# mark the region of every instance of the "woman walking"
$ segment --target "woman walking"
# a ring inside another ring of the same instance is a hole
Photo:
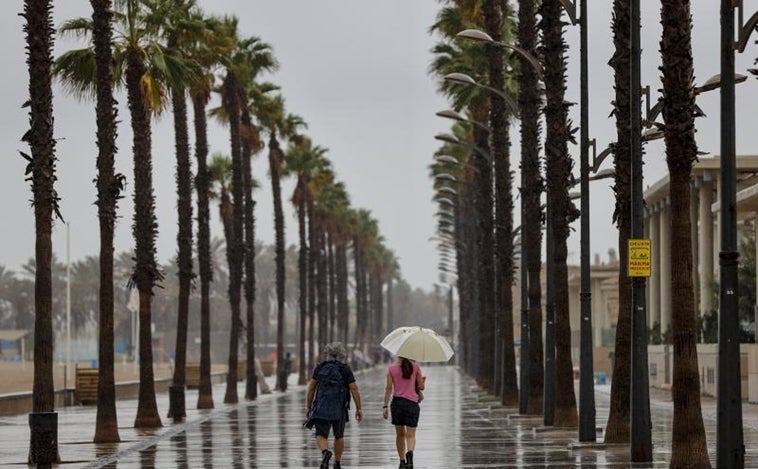
[[[413,469],[413,455],[415,448],[415,437],[420,411],[419,403],[421,399],[420,391],[424,389],[425,379],[422,375],[419,365],[404,357],[398,357],[398,361],[392,364],[388,368],[383,405],[383,417],[386,421],[391,410],[392,417],[391,421],[396,431],[396,446],[400,461],[399,469]],[[390,395],[392,396],[391,407],[389,403]]]

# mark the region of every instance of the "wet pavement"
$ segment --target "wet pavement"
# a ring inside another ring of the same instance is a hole
[[[188,414],[186,423],[174,424],[164,418],[164,427],[150,432],[132,429],[136,400],[119,401],[118,406],[121,444],[96,445],[91,442],[94,431],[95,407],[76,407],[59,409],[59,446],[62,463],[59,467],[112,468],[317,468],[321,458],[312,433],[302,427],[305,387],[295,385],[296,375],[290,375],[290,390],[259,396],[259,400],[232,405],[222,404],[224,385],[214,386],[215,410],[199,411],[191,408],[196,401],[196,390],[187,390]],[[424,366],[424,372],[428,377],[417,436],[415,468],[604,467],[631,467],[626,446],[576,448],[577,430],[543,429],[541,418],[517,418],[514,409],[505,409],[479,391],[474,382],[451,366],[438,367]],[[343,468],[397,468],[393,426],[381,417],[385,368],[375,368],[356,374],[363,401],[364,419],[360,424],[351,419],[346,428],[346,449],[342,459]],[[26,415],[0,418],[0,468],[26,466],[29,437]],[[672,412],[669,393],[651,389],[651,414],[653,426],[654,463],[637,467],[668,467]],[[758,467],[758,406],[745,403],[743,407],[747,467]],[[715,400],[704,398],[703,406],[711,460],[715,460]],[[597,386],[596,391],[597,425],[603,427],[607,419],[610,386]],[[158,395],[158,405],[164,417],[168,407],[167,396]],[[245,392],[240,382],[240,396]]]

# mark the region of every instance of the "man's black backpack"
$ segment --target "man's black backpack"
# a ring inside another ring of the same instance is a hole
[[[347,366],[338,362],[326,362],[318,371],[315,378],[318,383],[311,416],[312,419],[321,419],[331,421],[335,421],[340,420],[347,415],[347,411],[349,407],[349,388],[342,375],[342,367]]]

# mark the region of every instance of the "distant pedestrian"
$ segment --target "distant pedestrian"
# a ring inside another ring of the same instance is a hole
[[[414,464],[415,437],[420,413],[419,403],[423,397],[421,391],[425,386],[425,379],[418,364],[404,357],[398,357],[398,361],[392,364],[388,368],[383,404],[383,417],[386,421],[391,410],[392,417],[391,421],[396,431],[396,448],[400,460],[399,469],[412,469]],[[392,395],[391,405],[388,403]]]
[[[325,360],[316,366],[309,383],[306,398],[306,428],[315,428],[317,443],[322,455],[321,469],[327,469],[332,455],[334,455],[334,469],[341,469],[341,457],[344,450],[344,431],[348,416],[351,395],[356,405],[355,418],[358,423],[362,420],[361,400],[359,390],[352,370],[345,362],[347,354],[343,345],[339,342],[333,342],[324,347]],[[333,453],[329,450],[328,440],[330,429],[334,436]]]

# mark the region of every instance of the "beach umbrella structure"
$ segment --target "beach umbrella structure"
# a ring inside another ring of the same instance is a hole
[[[420,362],[447,362],[452,356],[454,352],[446,339],[441,336],[431,329],[415,326],[403,326],[397,328],[385,336],[380,345],[385,349],[395,355],[403,357]]]

